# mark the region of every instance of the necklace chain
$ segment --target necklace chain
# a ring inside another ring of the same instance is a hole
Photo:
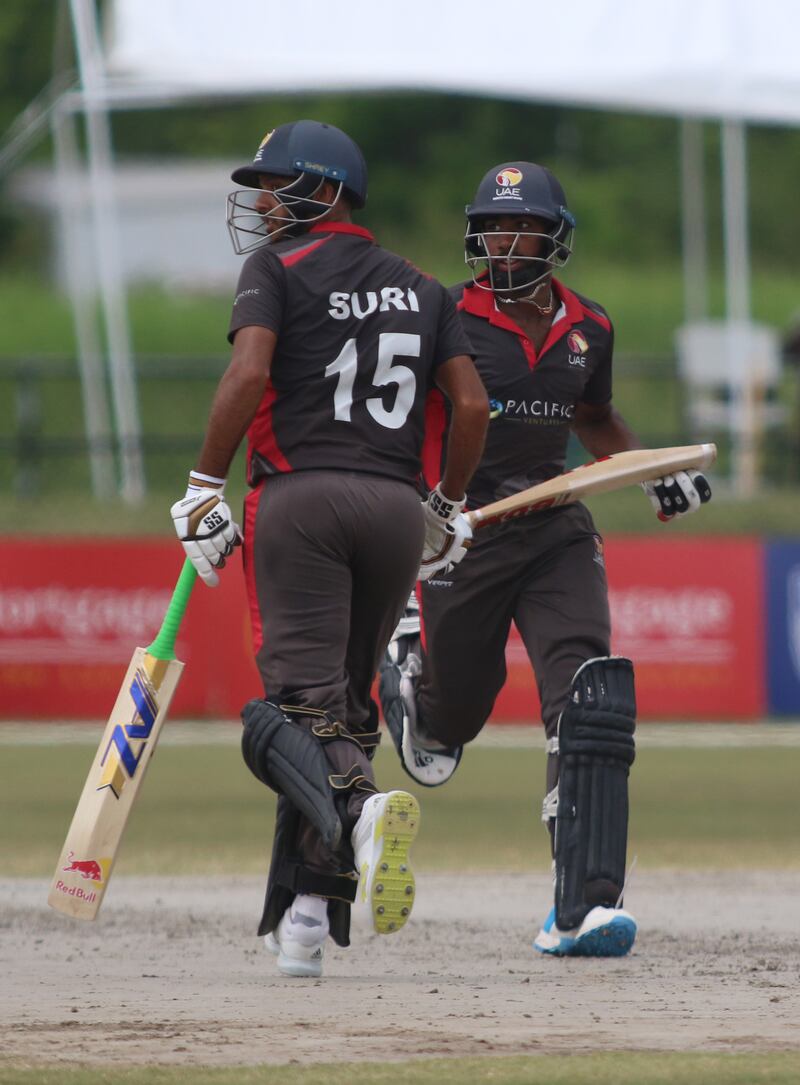
[[[555,297],[552,287],[552,283],[539,283],[530,296],[519,298],[509,298],[499,297],[498,300],[504,304],[510,304],[523,303],[531,305],[534,308],[542,315],[548,315],[552,313],[555,307]],[[545,285],[548,289],[548,298],[546,304],[541,304],[536,300],[536,296]]]

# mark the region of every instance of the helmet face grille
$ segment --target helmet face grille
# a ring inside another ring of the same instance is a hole
[[[571,255],[575,220],[567,207],[565,193],[557,178],[545,167],[529,162],[507,162],[494,167],[485,174],[478,187],[473,203],[467,206],[467,228],[465,238],[465,261],[470,268],[475,284],[484,289],[520,296],[531,291],[556,269],[563,267]],[[518,230],[486,230],[487,220],[509,217],[539,220],[545,228]],[[486,239],[489,234],[507,239],[506,251],[492,257]],[[522,250],[530,247],[520,242],[522,238],[537,238],[538,243],[536,255],[524,255]]]
[[[564,220],[550,233],[535,231],[485,231],[485,220],[468,220],[465,242],[465,262],[470,268],[474,284],[482,289],[522,296],[532,290],[555,270],[565,267],[572,253],[572,227]],[[539,243],[536,255],[526,256],[518,252],[522,238],[536,238]],[[507,239],[508,245],[501,255],[491,256],[487,237]]]
[[[269,190],[275,202],[272,208],[263,207],[264,192],[250,189],[237,190],[228,194],[226,220],[234,250],[239,256],[283,238],[297,235],[328,214],[341,195],[342,183],[338,184],[334,200],[330,203],[316,198],[327,178],[307,173],[302,173],[285,186]]]

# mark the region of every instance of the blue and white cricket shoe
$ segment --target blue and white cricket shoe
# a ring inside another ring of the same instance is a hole
[[[551,910],[533,944],[535,949],[543,954],[559,956],[610,957],[623,957],[632,949],[638,929],[636,921],[630,913],[624,910],[598,906],[590,910],[579,928],[563,932],[555,925],[555,907]]]

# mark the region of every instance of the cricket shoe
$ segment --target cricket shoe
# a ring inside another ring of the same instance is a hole
[[[370,907],[374,930],[380,934],[393,933],[405,924],[413,906],[415,891],[415,882],[409,861],[409,850],[418,830],[420,819],[419,804],[413,796],[405,791],[397,790],[369,796],[351,835],[356,867],[359,873],[359,898]]]
[[[404,770],[415,782],[428,787],[438,786],[446,782],[454,773],[462,756],[462,747],[445,748],[434,739],[420,733],[416,701],[419,679],[422,672],[419,605],[413,592],[392,638],[380,667],[379,695],[384,718]]]
[[[276,929],[264,936],[265,947],[278,958],[278,969],[282,975],[297,977],[321,977],[324,947],[329,931],[326,899],[299,894],[285,912]]]
[[[622,909],[597,906],[590,910],[579,927],[568,931],[561,931],[555,924],[555,907],[551,910],[541,930],[534,941],[534,948],[543,954],[559,956],[610,957],[625,956],[633,946],[637,931],[637,923],[630,913]]]

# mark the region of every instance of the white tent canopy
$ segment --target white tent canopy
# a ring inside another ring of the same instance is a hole
[[[746,205],[745,123],[800,124],[800,4],[786,0],[612,0],[563,0],[556,6],[509,0],[497,8],[483,0],[403,0],[403,4],[379,4],[371,0],[352,0],[338,9],[320,0],[296,0],[291,4],[270,4],[258,0],[110,0],[104,39],[98,33],[96,0],[69,0],[81,78],[81,90],[66,95],[52,122],[62,183],[81,173],[72,117],[79,111],[86,118],[88,178],[94,205],[94,228],[114,412],[121,453],[123,495],[134,501],[144,494],[138,414],[123,287],[118,270],[109,110],[224,97],[324,90],[424,89],[673,115],[683,119],[684,236],[687,297],[695,300],[694,316],[702,316],[705,270],[702,150],[696,121],[721,120],[727,308],[730,321],[749,320],[749,271]],[[99,348],[86,298],[73,297],[84,383],[90,386],[97,371]],[[89,391],[85,392],[88,431],[101,439],[110,427]],[[108,469],[97,461],[92,462],[96,493]]]
[[[292,4],[270,4],[256,0],[115,0],[107,60],[109,75],[119,82],[120,94],[156,95],[170,88],[177,94],[246,94],[338,89],[415,88],[529,99],[620,110],[791,124],[800,123],[800,5],[792,0],[572,0],[547,5],[526,0],[508,0],[496,7],[485,0],[406,0],[401,4],[353,0],[337,8],[316,0],[297,0]]]

